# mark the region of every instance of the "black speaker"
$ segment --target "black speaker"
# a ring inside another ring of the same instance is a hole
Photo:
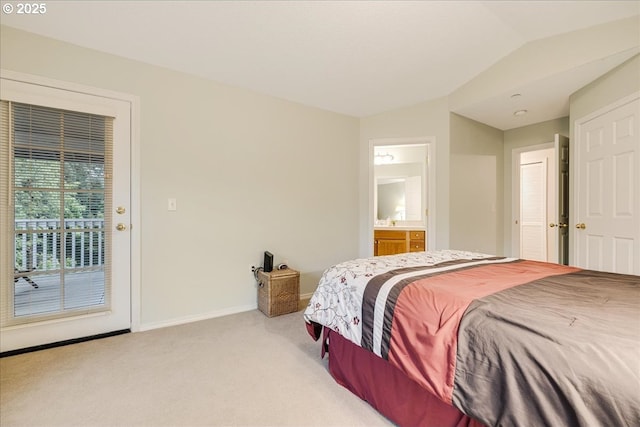
[[[263,271],[266,272],[271,272],[273,269],[273,254],[265,250],[264,255],[264,264]]]

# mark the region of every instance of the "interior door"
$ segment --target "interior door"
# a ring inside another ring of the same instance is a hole
[[[514,202],[513,209],[515,217],[513,232],[513,247],[519,250],[514,256],[563,264],[567,265],[569,261],[569,152],[569,138],[556,134],[552,143],[542,145],[530,151],[514,150],[513,182],[519,183],[514,188],[513,198]]]
[[[640,275],[640,105],[637,95],[626,100],[604,109],[586,118],[577,121],[576,164],[576,180],[575,205],[577,209],[575,217],[575,264],[580,267],[597,270]]]
[[[528,154],[537,155],[535,159],[531,158],[523,161],[520,166],[521,189],[520,206],[520,257],[525,259],[543,261],[547,261],[548,257],[547,214],[547,157],[540,156],[538,152]]]
[[[520,246],[520,258],[557,263],[562,262],[561,252],[562,244],[562,230],[566,231],[566,223],[561,221],[562,213],[566,208],[559,199],[561,178],[558,166],[558,142],[560,137],[556,134],[554,147],[525,152],[520,154],[520,183],[519,204],[520,216],[519,220]]]
[[[78,91],[69,91],[33,83],[2,78],[1,96],[3,104],[0,198],[2,236],[0,247],[0,267],[2,300],[1,347],[2,352],[128,329],[131,325],[130,245],[130,151],[131,106],[129,102]]]

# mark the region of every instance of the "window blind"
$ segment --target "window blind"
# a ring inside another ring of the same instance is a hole
[[[2,267],[3,289],[2,326],[19,324],[108,310],[110,305],[110,238],[105,231],[110,229],[105,213],[111,211],[111,192],[113,125],[111,118],[80,112],[2,101],[0,142],[1,146],[0,177],[2,183],[0,213],[2,232],[0,259]]]

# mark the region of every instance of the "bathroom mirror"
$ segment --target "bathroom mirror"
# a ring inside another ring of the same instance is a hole
[[[425,185],[426,181],[426,145],[414,145],[404,145],[374,146],[374,220],[376,226],[399,225],[424,226],[426,199]]]
[[[421,221],[422,203],[421,197],[422,191],[422,178],[419,174],[414,176],[388,177],[380,176],[376,178],[377,192],[377,220],[410,221]]]

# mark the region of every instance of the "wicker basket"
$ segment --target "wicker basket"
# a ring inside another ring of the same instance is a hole
[[[291,269],[275,270],[271,272],[266,272],[260,271],[258,275],[259,284],[258,289],[258,306],[259,310],[269,317],[271,317],[294,312],[298,310],[299,298],[299,272]]]

